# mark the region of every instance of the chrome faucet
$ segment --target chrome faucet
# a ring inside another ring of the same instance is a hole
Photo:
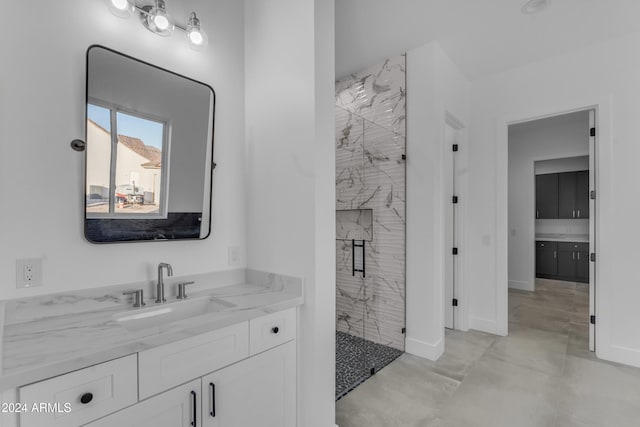
[[[158,266],[158,275],[157,290],[156,295],[157,297],[155,302],[157,304],[166,302],[165,295],[164,284],[162,272],[163,268],[167,268],[167,276],[169,277],[173,275],[172,266],[167,263],[160,263]]]

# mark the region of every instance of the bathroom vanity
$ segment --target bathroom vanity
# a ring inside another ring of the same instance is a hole
[[[112,427],[162,427],[255,426],[292,427],[296,425],[296,362],[297,306],[302,303],[302,285],[300,279],[248,271],[242,283],[207,289],[200,286],[184,300],[175,300],[174,286],[168,284],[167,304],[154,304],[152,297],[146,298],[146,307],[134,308],[128,299],[120,299],[122,288],[91,291],[93,296],[68,293],[3,302],[2,372],[1,381],[3,409],[0,427]]]

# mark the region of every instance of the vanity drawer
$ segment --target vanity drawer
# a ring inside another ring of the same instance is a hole
[[[536,241],[536,248],[540,249],[557,250],[558,243],[554,241]]]
[[[26,386],[19,388],[19,394],[20,402],[27,405],[27,411],[20,414],[20,427],[76,427],[103,416],[121,409],[137,402],[137,358],[134,354]],[[42,412],[32,411],[34,403]]]
[[[274,313],[250,320],[250,354],[253,355],[296,338],[296,308],[291,308],[281,312]]]
[[[249,353],[249,329],[247,321],[241,323],[144,351],[138,353],[139,391],[139,396],[141,400],[231,364],[247,357]]]
[[[567,251],[588,252],[589,250],[589,243],[575,242],[559,242],[558,245],[558,250],[561,251]]]

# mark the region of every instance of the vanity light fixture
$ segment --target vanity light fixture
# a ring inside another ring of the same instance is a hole
[[[153,4],[143,5],[136,4],[136,0],[106,0],[110,11],[115,15],[122,18],[128,18],[137,13],[142,24],[150,31],[158,35],[167,37],[172,35],[175,29],[179,29],[185,33],[192,48],[199,49],[206,47],[208,43],[207,35],[201,27],[200,21],[197,17],[195,11],[190,14],[188,22],[186,26],[181,25],[176,23],[167,11],[165,0],[154,0]]]

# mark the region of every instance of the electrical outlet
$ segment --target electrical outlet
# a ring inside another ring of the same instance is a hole
[[[16,288],[28,288],[42,285],[42,258],[33,258],[31,259],[19,259],[16,263]]]
[[[228,265],[232,266],[236,266],[239,265],[240,259],[240,247],[235,246],[233,247],[229,247],[228,250]]]

